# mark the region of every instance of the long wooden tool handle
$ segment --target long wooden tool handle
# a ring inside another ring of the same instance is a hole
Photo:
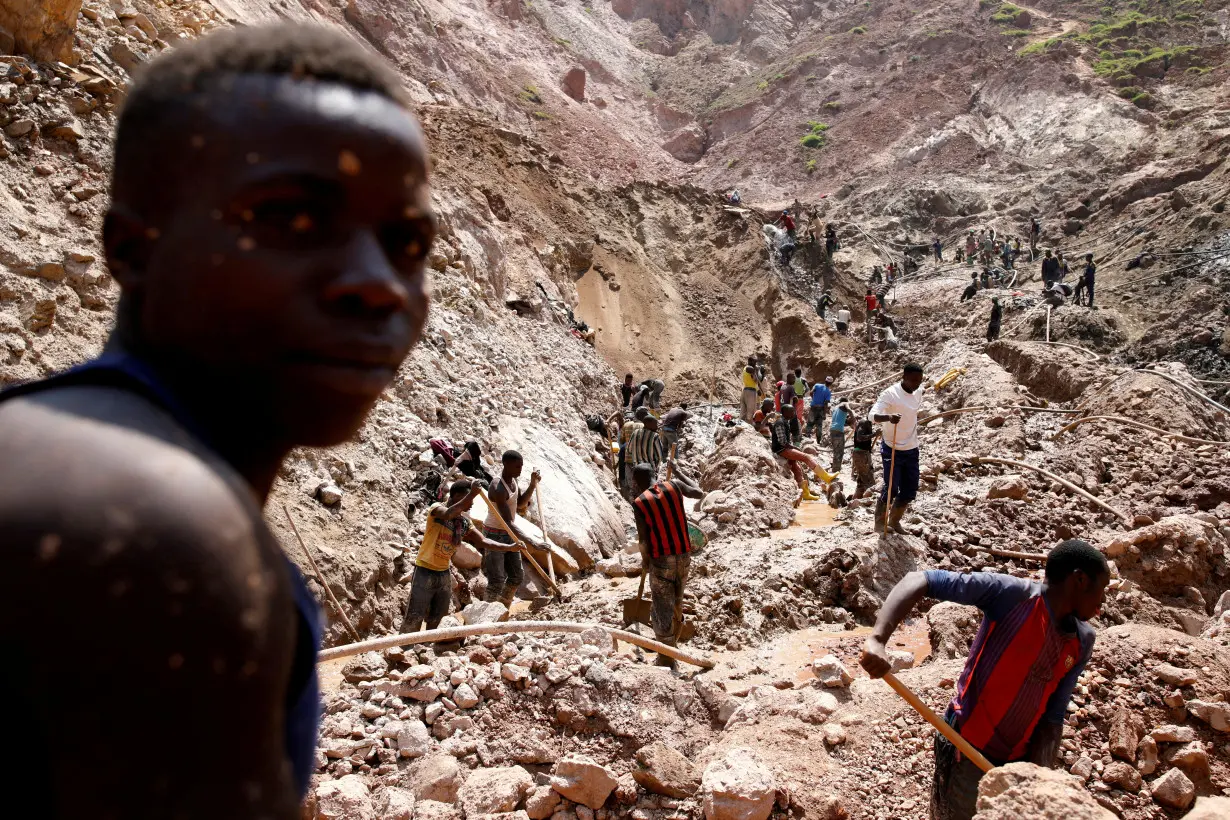
[[[282,504],[284,513],[291,528],[302,550],[308,558],[317,579],[331,604],[348,631],[356,642],[361,640],[357,631],[347,616],[325,579],[313,555],[300,535],[294,520],[286,504]]]
[[[643,598],[644,586],[645,588],[646,575],[648,574],[649,568],[643,565],[638,588],[637,599],[639,600]]]
[[[894,423],[893,439],[891,447],[890,466],[886,491],[887,495],[884,524],[885,531],[886,535],[888,531],[888,523],[892,505],[893,495],[893,483],[895,468],[896,442],[897,425]]]
[[[530,553],[522,541],[505,521],[498,509],[488,497],[481,487],[478,487],[478,495],[484,502],[500,527],[504,530],[518,547],[521,554],[525,557],[556,595],[563,595],[558,587],[547,575]]]
[[[971,760],[984,772],[988,772],[994,767],[983,755],[925,704],[906,686],[902,683],[891,673],[886,673],[882,678],[928,722],[942,734],[966,756]]]
[[[547,546],[547,556],[548,570],[552,583],[556,582],[553,558],[553,551],[551,545],[551,541],[545,523],[545,518],[538,486],[535,486],[535,499],[539,522],[539,526],[542,531],[544,540]]]

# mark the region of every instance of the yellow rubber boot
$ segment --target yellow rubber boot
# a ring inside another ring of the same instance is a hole
[[[832,481],[838,477],[837,474],[827,472],[823,467],[817,466],[814,472],[816,479],[827,485],[832,483]]]
[[[804,478],[803,483],[801,499],[807,501],[814,501],[821,500],[821,498],[811,493],[808,481]]]

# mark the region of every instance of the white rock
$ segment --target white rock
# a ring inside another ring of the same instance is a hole
[[[530,820],[545,820],[552,815],[560,803],[561,799],[559,793],[549,786],[537,786],[532,788],[525,800],[525,811]]]
[[[1166,664],[1161,664],[1153,669],[1154,676],[1170,685],[1179,687],[1191,685],[1198,680],[1198,673],[1193,670],[1185,669]]]
[[[501,676],[506,680],[515,685],[522,685],[528,682],[530,675],[529,669],[519,665],[510,663],[501,664]]]
[[[1150,732],[1150,736],[1157,742],[1173,742],[1184,743],[1194,741],[1196,738],[1195,730],[1190,727],[1186,726],[1164,725],[1156,728]]]
[[[730,750],[723,759],[713,761],[704,771],[701,782],[702,807],[706,820],[766,820],[772,811],[776,800],[776,784],[772,774],[751,750],[742,746]]]
[[[1207,702],[1199,700],[1191,700],[1186,705],[1188,711],[1194,716],[1206,723],[1217,732],[1230,732],[1230,704],[1223,702]]]
[[[317,816],[321,818],[343,817],[349,820],[376,820],[377,816],[368,787],[360,775],[350,774],[338,779],[323,782],[316,788]]]
[[[1150,790],[1154,801],[1166,807],[1177,809],[1185,809],[1191,804],[1195,797],[1195,787],[1191,780],[1178,768],[1173,768],[1150,785]]]
[[[406,789],[398,787],[387,787],[379,797],[378,813],[381,820],[411,820],[414,812],[414,798],[413,793]]]
[[[467,625],[502,622],[508,620],[509,615],[508,608],[499,602],[485,602],[475,601],[463,609],[460,614],[462,621]]]
[[[476,707],[479,702],[479,698],[470,685],[466,683],[461,683],[453,692],[452,699],[459,708],[466,709]]]
[[[553,770],[550,786],[565,798],[593,809],[601,808],[618,783],[613,773],[586,756],[575,754],[569,754],[557,762]]]
[[[421,721],[414,719],[402,721],[396,736],[397,747],[399,756],[406,758],[420,758],[430,750],[432,742],[428,728]]]
[[[533,778],[520,766],[505,767],[478,769],[471,774],[458,793],[458,800],[466,817],[513,811],[533,785]]]
[[[343,490],[335,484],[327,483],[318,487],[316,494],[321,503],[327,506],[335,506],[341,502],[343,497]]]
[[[854,680],[844,665],[835,655],[830,654],[813,661],[812,670],[816,678],[827,687],[835,688],[848,686]]]
[[[915,657],[912,652],[901,650],[891,650],[887,652],[891,665],[891,670],[893,673],[912,668],[915,663]]]
[[[464,780],[461,768],[456,759],[450,756],[438,755],[420,761],[408,772],[406,781],[419,803],[416,807],[416,816],[420,813],[423,801],[451,804],[457,800],[460,788]]]

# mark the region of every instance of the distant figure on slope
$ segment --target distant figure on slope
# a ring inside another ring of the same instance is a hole
[[[759,386],[757,362],[755,356],[748,356],[747,363],[740,373],[742,388],[740,407],[740,418],[746,422],[751,420],[756,408],[756,402],[759,392]]]
[[[640,388],[648,390],[648,397],[647,402],[649,407],[655,410],[660,408],[662,395],[665,389],[665,384],[662,380],[650,378],[640,383]]]
[[[1031,261],[1037,256],[1038,244],[1040,240],[1040,224],[1035,217],[1031,217],[1028,237],[1031,254]]]
[[[809,420],[803,435],[808,435],[814,427],[815,431],[817,444],[821,443],[826,415],[832,396],[831,386],[833,381],[833,377],[827,376],[823,383],[817,383],[812,387]]]
[[[825,243],[826,255],[831,258],[840,245],[835,228],[832,223],[828,223],[825,229]]]
[[[874,469],[872,457],[872,448],[875,431],[871,421],[864,419],[858,423],[853,436],[852,461],[852,470],[856,483],[856,490],[854,498],[862,498],[874,484]]]
[[[975,297],[978,290],[978,276],[977,272],[971,273],[971,282],[964,290],[960,300],[962,303],[971,300]]]
[[[840,472],[843,461],[846,439],[846,433],[847,425],[851,418],[848,404],[843,402],[834,410],[830,430],[830,444],[832,452],[832,459],[830,470],[835,474]]]
[[[943,256],[943,244],[938,236],[933,239],[932,248],[933,254],[936,262],[941,263],[944,261]]]
[[[826,317],[826,311],[828,307],[834,303],[834,301],[829,290],[826,289],[817,301],[816,308],[818,316],[823,319]]]
[[[468,478],[474,479],[479,486],[489,486],[494,477],[482,466],[480,446],[476,441],[471,440],[464,444],[462,454],[456,459],[455,466]]]
[[[992,342],[999,339],[1002,315],[1002,308],[998,297],[993,297],[992,302],[992,307],[987,332],[987,343]]]
[[[1078,305],[1082,304],[1082,294],[1087,291],[1088,297],[1088,306],[1093,308],[1094,288],[1096,273],[1096,266],[1093,260],[1093,254],[1091,253],[1085,255],[1085,265],[1081,276],[1076,285],[1074,299],[1074,303]]]
[[[628,372],[620,388],[623,408],[626,410],[630,408],[630,404],[634,391],[634,375]]]
[[[837,331],[844,336],[847,333],[851,315],[847,306],[843,305],[837,312],[835,318],[835,326]]]
[[[1051,283],[1057,281],[1059,277],[1059,260],[1053,257],[1051,249],[1047,249],[1044,253],[1044,257],[1041,266],[1041,276],[1044,287],[1049,287]]]
[[[788,210],[783,210],[774,224],[782,228],[791,239],[794,239],[796,235],[796,223],[793,217]]]

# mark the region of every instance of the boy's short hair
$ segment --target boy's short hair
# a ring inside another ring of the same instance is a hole
[[[449,493],[450,500],[456,498],[467,493],[471,490],[472,484],[469,479],[458,479],[450,486]]]
[[[502,464],[506,464],[523,462],[523,456],[517,451],[511,449],[504,452],[501,459]]]
[[[225,88],[227,83],[242,75],[282,75],[306,80],[343,85],[357,90],[375,92],[408,109],[410,105],[403,84],[396,73],[384,60],[338,29],[295,24],[231,28],[169,50],[138,71],[120,113],[116,131],[113,176],[118,181],[129,167],[138,168],[149,165],[149,145],[175,127],[168,124],[168,113],[200,107],[199,94]]]

